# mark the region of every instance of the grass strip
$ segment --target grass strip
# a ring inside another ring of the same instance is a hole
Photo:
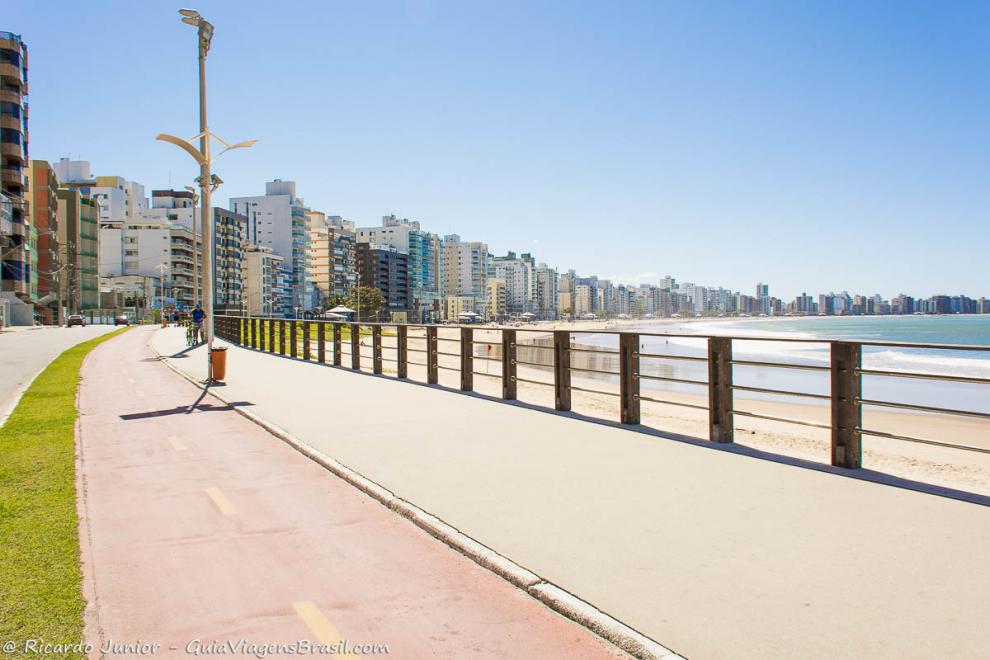
[[[13,641],[23,647],[24,641],[31,639],[60,644],[76,644],[83,641],[83,600],[75,480],[75,449],[76,395],[83,359],[93,348],[127,329],[123,328],[67,349],[38,375],[0,431],[0,608],[0,642]],[[84,657],[67,653],[62,657]]]

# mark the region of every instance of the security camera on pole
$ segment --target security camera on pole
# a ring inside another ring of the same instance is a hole
[[[196,179],[201,191],[201,208],[202,248],[201,265],[203,288],[202,302],[205,314],[204,333],[207,346],[207,385],[213,380],[212,357],[214,332],[213,323],[214,278],[213,273],[214,256],[213,235],[213,217],[211,205],[211,194],[224,182],[211,172],[212,158],[210,147],[210,138],[215,139],[225,147],[216,157],[233,149],[251,147],[256,140],[249,140],[230,145],[209,131],[207,120],[205,65],[215,27],[203,18],[198,11],[190,9],[179,9],[183,22],[198,28],[200,124],[200,133],[187,140],[168,134],[159,134],[156,139],[172,143],[181,148],[194,158],[201,168],[200,176]],[[193,142],[198,139],[200,144],[198,150]]]

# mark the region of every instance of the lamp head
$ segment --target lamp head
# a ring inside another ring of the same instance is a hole
[[[190,17],[186,17],[181,19],[182,22],[193,26],[198,26],[200,22],[200,20],[199,19],[189,18]]]
[[[186,8],[178,10],[180,14],[184,17],[189,18],[198,19],[201,17],[198,11],[193,9],[184,9]]]

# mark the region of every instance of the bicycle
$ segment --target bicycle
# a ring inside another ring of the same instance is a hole
[[[191,347],[195,346],[199,343],[200,327],[194,323],[188,323],[186,331],[186,338],[187,346]]]

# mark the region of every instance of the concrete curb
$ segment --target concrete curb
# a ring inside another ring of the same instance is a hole
[[[440,519],[411,503],[396,496],[393,492],[351,469],[295,437],[280,427],[241,407],[231,406],[235,411],[264,429],[296,450],[398,514],[406,518],[438,540],[537,599],[547,607],[579,624],[634,657],[646,660],[683,660],[681,656],[553,583],[524,568]],[[198,386],[204,385],[174,365],[148,341],[147,345],[160,361],[183,378]],[[231,400],[210,389],[209,394],[226,405],[231,405]]]

